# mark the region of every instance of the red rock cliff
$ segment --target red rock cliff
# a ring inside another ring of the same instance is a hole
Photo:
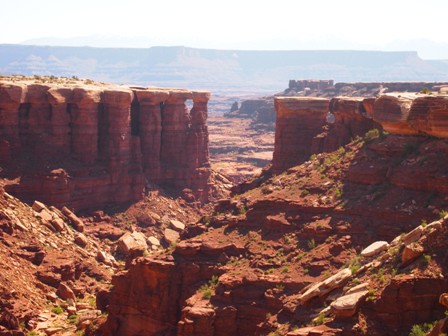
[[[448,136],[446,119],[448,114],[448,97],[443,95],[429,95],[405,93],[385,94],[377,98],[337,97],[329,101],[323,98],[283,97],[276,97],[275,102],[277,117],[274,154],[272,164],[274,172],[280,172],[290,167],[305,162],[312,153],[331,152],[348,143],[357,136],[362,136],[372,128],[382,128],[389,133],[397,135],[426,135],[444,138]],[[327,123],[325,119],[327,111],[332,112]]]
[[[206,201],[208,196],[208,178],[210,174],[208,151],[207,108],[210,93],[175,89],[154,89],[101,86],[89,86],[0,82],[0,159],[9,177],[21,176],[17,183],[9,186],[9,191],[27,200],[39,199],[47,203],[59,206],[67,205],[75,209],[81,209],[135,200],[140,198],[145,186],[145,180],[177,189],[188,188],[193,189],[199,201]],[[185,104],[187,100],[193,100],[193,107],[190,112]]]
[[[275,100],[275,106],[277,114],[276,124],[275,143],[272,165],[274,172],[280,172],[285,169],[301,163],[307,160],[313,152],[312,149],[313,138],[321,132],[326,120],[326,116],[329,109],[329,100],[322,98],[284,97],[277,97]]]

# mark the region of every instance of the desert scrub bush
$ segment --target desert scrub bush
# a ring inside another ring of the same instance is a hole
[[[63,313],[63,309],[62,308],[58,306],[59,307],[53,307],[51,310],[51,312],[57,315],[59,315]]]
[[[441,220],[442,219],[446,216],[448,215],[448,211],[444,210],[442,210],[439,212],[439,216]]]
[[[276,289],[280,291],[284,291],[285,287],[283,284],[277,284],[275,287]]]
[[[325,316],[322,312],[318,317],[313,320],[313,325],[317,326],[320,325],[324,324],[325,318]]]
[[[241,215],[245,215],[247,211],[247,208],[245,206],[241,206],[239,209],[239,214]]]
[[[310,193],[307,189],[303,189],[300,194],[303,198],[304,197],[310,194]]]
[[[205,225],[207,226],[210,225],[210,224],[212,220],[210,216],[204,216],[203,218],[202,216],[201,222]]]
[[[70,315],[67,319],[70,324],[77,324],[79,319],[78,316],[79,315],[73,314],[75,315]]]
[[[202,294],[202,298],[207,300],[210,299],[213,294],[216,287],[219,282],[218,278],[219,277],[214,275],[208,282],[207,284],[202,285],[199,289],[199,290]]]
[[[368,294],[366,298],[366,301],[373,301],[375,297],[375,290],[372,288],[370,288],[368,292]]]
[[[423,323],[425,324],[417,325],[417,324],[412,326],[409,336],[424,336],[433,328],[433,324],[431,323]]]
[[[423,87],[420,91],[420,93],[425,94],[430,94],[433,92],[427,87]]]
[[[315,240],[313,239],[309,240],[309,242],[308,240],[307,245],[309,249],[310,250],[314,249],[316,246]]]
[[[375,128],[376,129],[372,129],[365,133],[364,138],[365,141],[368,142],[373,141],[375,139],[379,138],[380,134],[380,132],[379,130]]]
[[[351,270],[352,274],[356,274],[356,273],[361,267],[362,266],[361,261],[361,257],[359,256],[355,256],[355,257],[351,259],[351,260],[347,262],[345,266]]]

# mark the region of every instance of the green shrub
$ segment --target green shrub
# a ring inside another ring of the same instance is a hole
[[[364,138],[365,141],[368,142],[372,141],[380,137],[380,132],[379,130],[375,128],[376,129],[372,129],[365,133]]]
[[[53,307],[51,310],[51,312],[58,315],[63,313],[63,309],[60,307]]]
[[[433,92],[427,87],[423,87],[420,91],[420,93],[425,94],[430,94]]]
[[[425,323],[421,325],[413,325],[409,334],[409,336],[424,336],[433,328],[433,324],[429,323]]]
[[[352,273],[353,274],[354,274],[360,269],[362,265],[361,264],[361,257],[359,256],[357,256],[355,257],[349,261],[346,265],[350,270]]]
[[[315,248],[316,244],[314,239],[312,239],[308,241],[307,244],[309,249],[311,250]]]
[[[317,326],[320,325],[324,324],[325,319],[325,315],[321,313],[313,322],[313,324]]]

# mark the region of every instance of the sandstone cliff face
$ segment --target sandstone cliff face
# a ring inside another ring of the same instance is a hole
[[[349,143],[350,141],[358,136],[362,136],[368,131],[375,128],[382,128],[379,124],[373,121],[365,103],[367,99],[356,97],[339,97],[331,99],[329,111],[333,116],[334,120],[333,120],[327,124],[326,129],[321,138],[322,140],[318,148],[315,149],[316,152],[331,152]]]
[[[386,94],[376,98],[338,97],[330,101],[320,98],[279,97],[275,99],[277,116],[277,120],[274,155],[272,164],[274,172],[279,172],[305,161],[314,153],[331,152],[348,143],[357,136],[362,136],[368,131],[375,128],[384,130],[394,135],[426,135],[444,138],[448,136],[447,128],[448,104],[448,97],[444,95],[400,94]],[[332,114],[328,121],[324,121],[327,109]]]
[[[329,100],[322,98],[282,97],[277,97],[275,100],[275,106],[277,114],[275,140],[275,145],[272,164],[274,172],[279,172],[285,169],[306,161],[313,152],[312,149],[313,138],[317,136],[321,131],[326,121],[326,117],[329,107]]]
[[[145,187],[145,181],[162,184],[176,189],[191,188],[199,201],[206,201],[208,196],[208,178],[210,174],[208,151],[207,104],[210,96],[209,92],[195,92],[186,90],[152,89],[103,86],[87,86],[1,82],[0,87],[0,162],[5,164],[10,177],[21,176],[20,182],[8,187],[9,191],[27,200],[39,199],[57,206],[68,205],[76,210],[139,199]],[[185,104],[186,100],[193,100],[193,108],[189,111]]]

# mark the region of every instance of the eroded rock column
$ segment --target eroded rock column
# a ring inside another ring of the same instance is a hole
[[[1,84],[0,87],[0,151],[0,162],[9,162],[11,158],[11,153],[18,151],[20,147],[19,128],[19,109],[26,93],[26,85],[15,85]]]
[[[191,183],[190,188],[193,189],[197,200],[203,202],[208,199],[208,181],[211,171],[209,161],[209,137],[207,123],[206,123],[208,115],[207,103],[210,98],[210,92],[193,92],[193,106],[190,112],[191,118],[191,124],[188,141],[188,156],[187,160],[189,168],[191,172]]]
[[[52,109],[49,103],[47,93],[49,87],[45,85],[32,84],[28,86],[25,103],[21,105],[19,112],[19,123],[21,144],[25,150],[32,152],[38,159],[48,158],[53,149],[53,145],[50,138],[50,127],[52,115]]]
[[[179,90],[171,91],[162,111],[162,117],[161,152],[160,156],[161,162],[161,179],[169,185],[178,187],[184,185],[188,174],[188,168],[186,164],[188,155],[186,150],[189,130],[191,122],[189,112],[185,104],[185,100],[194,98],[192,91]]]
[[[210,92],[193,92],[193,107],[190,112],[191,118],[190,139],[189,146],[189,156],[196,159],[194,160],[189,160],[190,167],[200,167],[209,163],[209,143],[207,122],[208,112],[207,104],[210,97]]]
[[[105,90],[103,94],[102,101],[104,105],[104,110],[99,121],[103,130],[101,136],[105,138],[100,140],[104,153],[103,157],[107,163],[109,172],[111,176],[111,183],[114,187],[114,191],[111,196],[113,202],[124,202],[132,199],[132,179],[129,173],[129,167],[131,159],[131,142],[130,111],[133,95],[131,90]]]
[[[51,114],[49,128],[52,137],[51,142],[54,147],[58,155],[69,155],[71,150],[70,145],[71,141],[70,122],[70,116],[67,112],[67,107],[72,95],[72,90],[69,88],[50,88],[47,93],[47,98],[51,108]]]
[[[94,163],[98,158],[98,108],[101,98],[101,91],[97,90],[87,90],[80,88],[74,88],[73,93],[72,104],[70,104],[67,111],[71,117],[71,144],[72,154],[74,158],[85,163]]]
[[[161,104],[167,99],[169,95],[168,91],[158,90],[136,90],[135,92],[140,106],[139,117],[139,132],[142,157],[142,164],[144,173],[147,179],[156,183],[160,181],[160,166],[161,144],[162,125]]]

